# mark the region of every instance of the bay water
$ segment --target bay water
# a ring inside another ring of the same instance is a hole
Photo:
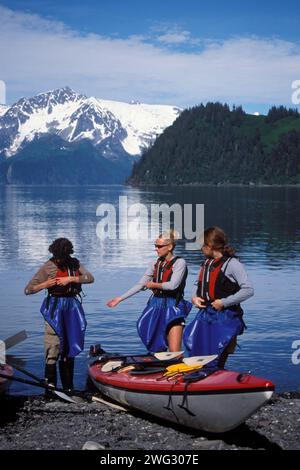
[[[65,186],[0,186],[0,340],[25,328],[29,339],[9,351],[26,361],[25,368],[43,377],[43,320],[39,311],[45,292],[29,296],[24,295],[24,287],[36,271],[49,257],[48,246],[56,238],[64,236],[74,242],[75,254],[95,277],[95,284],[83,286],[85,295],[83,302],[88,324],[84,351],[76,360],[76,387],[83,387],[86,380],[86,368],[88,349],[91,344],[100,343],[107,351],[137,353],[145,351],[136,331],[136,324],[149,296],[149,292],[141,292],[123,302],[115,309],[108,309],[106,301],[123,293],[139,279],[150,261],[156,258],[153,240],[144,238],[138,240],[122,239],[100,239],[97,235],[100,219],[97,209],[100,204],[110,204],[115,207],[118,222],[119,198],[126,196],[129,205],[138,203],[150,208],[150,204],[194,204],[204,204],[204,226],[218,225],[227,232],[240,260],[245,266],[254,285],[256,295],[243,304],[245,322],[248,328],[239,339],[239,347],[227,362],[227,368],[249,372],[273,380],[278,391],[300,391],[300,231],[300,187],[225,187],[221,186],[132,188],[124,186],[87,186],[83,187]],[[189,270],[185,298],[190,299],[203,257],[199,249],[195,251],[187,250],[184,243],[180,241],[175,252],[186,259]],[[39,389],[14,383],[11,388],[11,393],[40,393]],[[197,312],[194,308],[189,317],[189,322]]]

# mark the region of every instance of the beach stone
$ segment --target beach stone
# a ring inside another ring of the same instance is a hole
[[[61,402],[50,402],[40,397],[7,397],[7,401],[2,404],[0,419],[0,450],[37,450],[62,450],[66,449],[79,450],[90,443],[97,450],[109,449],[116,450],[197,450],[212,450],[261,449],[273,450],[286,449],[300,449],[300,395],[288,396],[277,396],[270,402],[261,408],[240,427],[223,435],[209,435],[203,432],[186,428],[136,412],[120,413],[116,410],[102,405],[86,402],[85,406]]]
[[[82,450],[104,450],[105,448],[105,447],[98,443],[93,441],[88,441],[83,445]]]

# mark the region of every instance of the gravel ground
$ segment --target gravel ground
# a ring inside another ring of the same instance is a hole
[[[197,451],[206,449],[213,450],[262,449],[270,450],[291,449],[300,449],[300,394],[286,393],[276,396],[236,430],[223,434],[207,434],[170,424],[140,413],[118,410],[97,402],[86,401],[80,404],[72,404],[56,400],[47,400],[43,396],[23,397],[6,397],[1,399],[0,408],[0,450],[32,449],[78,450],[87,447],[108,450],[192,450]]]

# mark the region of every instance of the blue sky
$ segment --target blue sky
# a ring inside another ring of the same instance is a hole
[[[222,39],[236,35],[243,35],[276,36],[284,39],[295,40],[299,39],[300,15],[300,2],[276,0],[268,1],[242,1],[224,0],[220,1],[182,0],[153,0],[149,2],[134,0],[115,0],[111,2],[100,0],[62,0],[56,1],[42,0],[2,0],[0,3],[14,10],[22,10],[63,22],[78,31],[102,34],[117,35],[123,38],[133,34],[143,34],[157,23],[174,23],[188,29],[193,35],[205,38],[217,38]]]
[[[126,101],[134,99],[150,103],[172,104],[184,107],[208,101],[219,101],[243,105],[248,112],[265,112],[272,104],[283,104],[291,106],[292,82],[300,79],[300,3],[295,1],[268,1],[260,2],[172,0],[144,2],[133,0],[108,2],[100,0],[73,1],[25,0],[0,0],[0,80],[5,80],[7,100],[10,104],[22,96],[28,96],[57,87],[68,85],[80,92],[102,98]]]

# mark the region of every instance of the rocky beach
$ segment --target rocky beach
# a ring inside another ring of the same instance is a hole
[[[180,450],[190,451],[211,450],[266,450],[270,451],[289,450],[300,450],[300,393],[283,393],[277,395],[248,419],[245,423],[233,431],[222,434],[209,434],[174,425],[141,413],[92,400],[92,394],[87,394],[84,400],[78,404],[63,402],[58,399],[50,400],[41,395],[35,396],[9,396],[1,398],[0,431],[0,450],[77,450],[86,449],[108,451],[126,451],[131,450],[148,451],[159,450],[163,451]]]

